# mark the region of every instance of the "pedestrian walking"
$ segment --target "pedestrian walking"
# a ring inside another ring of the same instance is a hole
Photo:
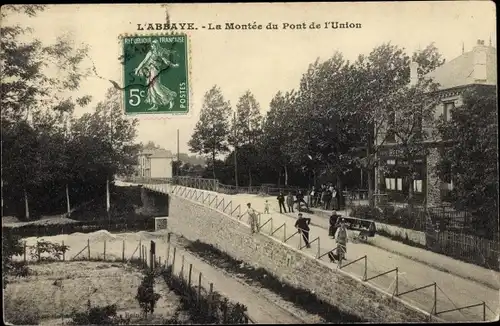
[[[294,197],[291,192],[289,192],[286,199],[287,204],[289,212],[294,213],[293,204],[294,206]]]
[[[298,214],[298,218],[296,221],[295,226],[298,230],[301,235],[302,235],[306,248],[310,248],[309,237],[309,233],[310,229],[309,225],[311,220],[310,218],[304,218],[301,212]]]
[[[312,207],[313,203],[312,200],[314,196],[314,186],[313,188],[312,186],[311,191],[309,191],[309,195],[307,197],[307,204],[310,206],[308,207]]]
[[[286,212],[285,203],[285,198],[281,190],[277,198],[279,205],[280,213],[288,213]]]
[[[332,195],[332,202],[333,210],[338,210],[339,208],[337,195],[337,191],[336,188],[333,188]]]
[[[248,220],[251,230],[251,234],[253,234],[257,232],[258,230],[258,220],[256,211],[252,208],[250,203],[247,203],[247,212],[249,216],[249,222]]]
[[[324,204],[324,210],[328,210],[330,209],[330,205],[332,197],[332,193],[329,188],[325,191]]]
[[[337,231],[336,236],[336,241],[338,246],[338,250],[337,250],[339,258],[340,259],[346,259],[346,257],[347,247],[346,247],[348,240],[347,229],[343,220],[341,220],[340,225],[340,226]]]
[[[304,197],[304,196],[301,190],[299,190],[296,196],[296,201],[298,204],[298,208],[300,211],[301,203],[304,203],[306,207],[307,210],[308,208],[308,204],[305,202]]]
[[[270,214],[270,209],[269,205],[270,205],[268,202],[268,200],[266,200],[264,206],[264,213],[266,214]]]
[[[337,214],[336,210],[333,210],[331,217],[330,215],[329,224],[329,236],[333,239],[335,239],[335,235],[339,226],[338,221],[339,223],[339,217],[341,216],[337,215]]]

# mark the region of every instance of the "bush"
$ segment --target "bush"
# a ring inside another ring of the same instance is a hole
[[[4,322],[8,322],[17,325],[39,325],[41,313],[36,305],[31,302],[26,302],[24,298],[17,298],[13,299],[10,295],[5,295],[4,300]]]
[[[17,262],[13,261],[12,257],[22,255],[24,251],[24,246],[19,236],[7,233],[8,234],[2,233],[2,281],[3,289],[5,289],[8,283],[8,277],[25,277],[29,274],[29,270],[24,262]]]
[[[154,292],[154,282],[156,277],[155,272],[146,269],[145,274],[141,283],[138,288],[137,292],[136,299],[139,303],[141,309],[146,316],[148,312],[154,313],[154,309],[158,300],[162,297],[157,293]]]
[[[351,209],[351,213],[352,217],[359,218],[367,219],[371,220],[380,221],[383,219],[383,213],[381,209],[376,207],[364,206],[356,206]]]
[[[71,315],[72,322],[71,320],[70,325],[126,325],[130,324],[130,317],[125,317],[117,314],[117,309],[116,305],[110,305],[103,307],[92,307],[89,299],[87,305],[87,310],[84,312],[78,312],[74,311]]]
[[[62,260],[64,254],[69,250],[69,246],[50,242],[43,240],[37,242],[37,245],[28,247],[30,257],[34,260],[43,261],[47,261]]]
[[[153,272],[145,271],[151,275],[158,275],[162,276],[169,287],[173,292],[180,296],[181,305],[183,310],[188,311],[191,321],[196,324],[230,324],[247,323],[246,310],[246,306],[232,302],[218,293],[214,291],[211,295],[205,291],[201,291],[201,297],[198,297],[198,292],[197,288],[188,285],[187,281],[171,272],[173,267],[169,266],[165,268],[159,268]],[[169,324],[178,324],[178,313],[171,318],[165,320],[164,323]],[[138,260],[131,260],[131,263],[142,269],[150,269]]]

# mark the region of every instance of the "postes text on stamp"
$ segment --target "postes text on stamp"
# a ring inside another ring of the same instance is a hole
[[[189,83],[188,40],[185,34],[173,34],[172,35],[128,36],[122,38],[123,55],[124,93],[124,106],[126,114],[186,114],[189,110]]]

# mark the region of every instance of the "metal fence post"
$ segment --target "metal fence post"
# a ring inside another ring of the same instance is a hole
[[[434,301],[433,308],[434,314],[438,315],[437,314],[437,285],[435,281],[434,283]]]
[[[365,254],[364,265],[364,276],[363,281],[366,281],[367,277],[367,257]]]
[[[395,293],[397,297],[398,295],[398,279],[399,281],[398,274],[398,266],[396,269],[396,273],[395,288]]]
[[[64,241],[62,241],[62,258],[64,262],[65,260],[65,252],[64,245]]]
[[[90,241],[88,238],[87,243],[88,258],[89,262],[91,257],[90,250]]]

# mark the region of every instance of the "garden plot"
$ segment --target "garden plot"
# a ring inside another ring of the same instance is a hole
[[[88,302],[94,307],[102,307],[115,304],[119,314],[132,316],[132,320],[142,320],[139,305],[135,298],[142,276],[141,272],[131,267],[120,263],[76,261],[72,262],[62,262],[35,264],[29,266],[32,271],[31,275],[25,278],[13,279],[4,291],[5,313],[5,320],[9,322],[28,324],[40,323],[49,325],[60,324],[67,319],[73,311],[82,312],[86,310]],[[154,315],[148,319],[152,322],[156,319],[161,320],[171,317],[180,305],[178,297],[170,291],[163,280],[159,279],[155,282],[155,291],[161,295],[156,307]]]

